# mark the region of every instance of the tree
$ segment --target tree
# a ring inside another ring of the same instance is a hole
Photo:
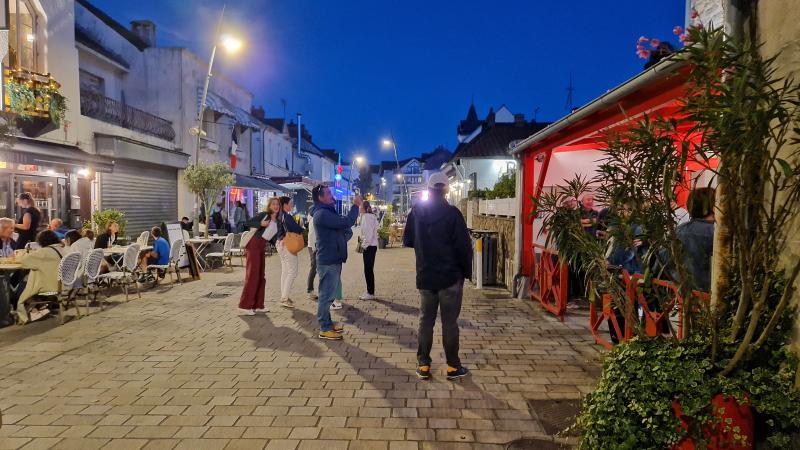
[[[356,185],[360,191],[362,196],[366,196],[366,194],[371,193],[374,188],[372,181],[372,173],[368,164],[363,166],[359,167],[357,184]]]
[[[228,166],[222,163],[207,164],[203,163],[199,163],[188,166],[184,172],[184,179],[190,191],[199,197],[202,205],[208,216],[209,207],[213,202],[214,197],[222,190],[235,182],[235,178]],[[209,230],[206,226],[206,236]]]

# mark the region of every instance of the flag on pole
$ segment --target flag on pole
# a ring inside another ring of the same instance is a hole
[[[237,159],[236,152],[238,148],[238,137],[236,131],[236,126],[233,127],[231,146],[230,151],[230,164],[232,169],[236,169]]]

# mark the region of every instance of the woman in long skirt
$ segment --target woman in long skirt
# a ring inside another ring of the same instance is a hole
[[[245,284],[240,298],[239,311],[241,315],[254,315],[258,312],[268,312],[264,304],[265,296],[265,260],[264,255],[268,241],[264,237],[264,233],[276,219],[280,208],[278,198],[271,198],[268,204],[267,210],[258,214],[247,223],[250,228],[258,227],[258,229],[245,248],[246,256]],[[275,240],[274,235],[268,238]]]

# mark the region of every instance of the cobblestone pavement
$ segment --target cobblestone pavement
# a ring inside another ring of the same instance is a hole
[[[460,322],[462,359],[473,375],[458,383],[447,382],[438,326],[434,350],[434,380],[420,382],[415,376],[417,305],[411,249],[386,249],[378,252],[376,272],[379,301],[357,301],[364,288],[361,258],[355,253],[344,269],[345,308],[333,314],[348,329],[344,341],[321,341],[316,338],[316,304],[306,298],[304,277],[308,266],[307,253],[301,253],[300,276],[294,286],[295,311],[277,306],[279,257],[267,258],[269,314],[243,318],[235,314],[244,271],[238,267],[231,273],[216,271],[204,275],[202,280],[175,286],[161,286],[125,303],[122,296],[113,297],[113,307],[61,326],[52,318],[23,327],[0,329],[0,405],[3,415],[0,448],[221,449],[355,449],[504,448],[507,442],[524,437],[547,437],[540,418],[529,407],[527,399],[576,399],[592,389],[599,372],[599,348],[593,344],[582,322],[561,323],[529,302],[509,299],[501,290],[479,293],[468,285]]]

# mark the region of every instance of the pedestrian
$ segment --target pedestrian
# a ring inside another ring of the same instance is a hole
[[[223,224],[224,224],[223,211],[224,211],[223,207],[222,202],[217,202],[212,209],[211,214],[211,220],[214,226],[218,233],[224,229]]]
[[[239,314],[252,316],[259,312],[269,312],[264,303],[265,297],[265,252],[267,243],[275,240],[277,231],[276,222],[280,208],[279,198],[270,198],[266,210],[251,218],[247,225],[251,228],[256,228],[255,233],[246,245],[245,250],[246,259],[245,276],[245,284],[239,301]]]
[[[317,269],[320,277],[319,288],[319,297],[317,317],[320,327],[320,332],[318,336],[320,339],[341,340],[343,329],[340,325],[334,324],[331,319],[330,307],[334,300],[335,292],[340,281],[341,277],[342,264],[347,261],[347,237],[348,231],[352,235],[352,228],[357,220],[362,199],[357,195],[353,200],[353,205],[346,217],[341,217],[334,208],[335,200],[329,188],[324,185],[317,185],[312,190],[312,196],[314,203],[314,212],[313,219],[317,237],[316,251],[317,255]]]
[[[455,206],[449,205],[445,197],[449,183],[448,177],[439,171],[430,176],[428,183],[429,199],[414,206],[408,216],[403,241],[404,246],[414,248],[416,257],[416,286],[421,296],[419,327],[418,362],[416,373],[420,379],[429,379],[431,375],[431,351],[437,312],[441,313],[443,343],[447,364],[447,380],[454,380],[465,376],[469,373],[459,360],[459,330],[457,321],[461,310],[464,280],[470,277],[472,266],[472,245],[463,215]]]
[[[22,213],[15,227],[18,234],[17,244],[17,248],[24,249],[28,243],[35,240],[42,216],[41,211],[35,206],[32,194],[29,192],[23,192],[18,195],[17,200],[17,206],[22,209]]]
[[[287,233],[297,233],[302,235],[303,230],[295,220],[291,214],[294,205],[290,197],[283,196],[279,198],[280,210],[277,222],[277,248],[281,261],[281,281],[280,292],[281,296],[280,305],[286,308],[294,308],[294,304],[290,297],[293,285],[298,273],[298,256],[287,249],[283,241]]]
[[[313,215],[314,209],[312,205],[309,211],[307,222],[308,232],[308,240],[307,244],[309,253],[310,263],[310,267],[307,279],[307,291],[309,299],[315,301],[319,298],[315,292],[314,283],[317,273],[316,250],[316,233],[313,221]]]
[[[683,261],[691,277],[690,283],[692,288],[705,292],[710,292],[711,272],[711,261],[713,253],[713,246],[715,223],[714,207],[715,203],[715,190],[711,188],[698,188],[691,192],[687,205],[689,209],[690,220],[677,227],[676,234],[683,247]]]
[[[241,233],[245,231],[245,228],[247,219],[247,215],[246,211],[242,202],[237,200],[236,205],[234,212],[234,224],[236,233]]]
[[[367,292],[360,297],[361,300],[375,300],[375,286],[374,267],[378,245],[378,230],[379,226],[377,218],[373,212],[371,205],[368,201],[364,201],[361,210],[362,210],[360,231],[361,235],[360,237],[364,268],[364,274],[367,288]]]

